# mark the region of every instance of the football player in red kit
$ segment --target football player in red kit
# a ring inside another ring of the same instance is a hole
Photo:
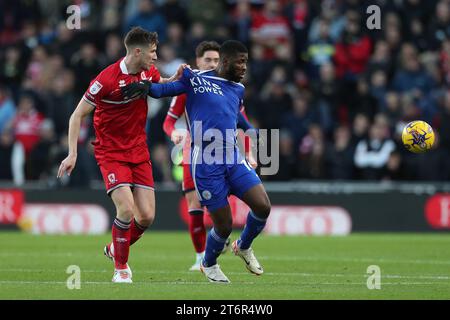
[[[68,136],[69,148],[68,156],[63,160],[59,168],[58,177],[62,177],[66,171],[69,176],[75,166],[77,155],[77,143],[82,119],[94,110],[93,124],[96,136],[94,144],[95,156],[103,177],[107,193],[112,199],[116,208],[116,216],[112,228],[112,242],[104,248],[105,255],[114,261],[115,269],[112,281],[116,283],[132,283],[132,272],[128,265],[129,247],[139,239],[147,228],[152,224],[155,214],[155,206],[154,185],[151,162],[147,144],[145,128],[148,108],[147,103],[147,95],[132,97],[127,97],[121,89],[131,82],[144,81],[162,83],[175,80],[182,73],[182,67],[169,79],[162,78],[153,63],[157,60],[156,52],[158,41],[156,33],[147,31],[139,27],[135,27],[126,34],[124,41],[127,52],[126,56],[103,70],[91,83],[69,120],[69,132]]]
[[[196,254],[196,259],[194,264],[190,267],[189,271],[196,271],[200,270],[200,264],[204,254],[206,241],[206,230],[204,222],[204,211],[199,201],[195,192],[195,186],[191,174],[189,162],[190,152],[190,135],[185,131],[175,128],[176,121],[185,113],[186,101],[186,93],[173,98],[163,125],[164,130],[174,144],[178,144],[184,142],[183,149],[183,171],[182,190],[188,203],[189,221],[189,230],[191,238]],[[220,45],[214,41],[203,41],[196,47],[196,64],[200,71],[213,70],[218,66]],[[228,239],[222,253],[226,252],[230,245],[230,239]],[[256,167],[256,161],[250,156],[249,161],[253,167]],[[244,106],[241,106],[241,112],[246,118]],[[245,140],[245,149],[249,150],[248,146],[249,140]]]

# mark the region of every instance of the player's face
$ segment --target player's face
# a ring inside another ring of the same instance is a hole
[[[202,57],[198,57],[196,60],[197,66],[200,70],[207,70],[216,69],[218,65],[219,61],[219,52],[212,50],[208,50],[210,51],[205,51]]]
[[[157,60],[157,56],[156,49],[157,51],[157,46],[156,44],[152,44],[150,45],[142,48],[140,54],[140,63],[141,69],[149,71],[151,67]]]
[[[248,53],[239,53],[239,54],[232,58],[230,58],[230,62],[228,72],[227,72],[230,76],[232,81],[238,82],[242,81],[245,75],[247,67],[248,55]]]

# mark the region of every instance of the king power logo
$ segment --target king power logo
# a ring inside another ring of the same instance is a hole
[[[221,88],[218,84],[211,82],[203,78],[199,77],[193,77],[189,79],[192,87],[193,87],[194,94],[198,94],[211,93],[219,95],[224,96],[223,92]]]

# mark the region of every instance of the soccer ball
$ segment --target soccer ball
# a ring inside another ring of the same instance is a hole
[[[423,121],[417,120],[419,121],[413,121],[407,124],[404,128],[402,132],[402,140],[403,144],[408,151],[415,153],[423,153],[427,151],[432,148],[435,139],[435,135],[432,127],[427,123]]]

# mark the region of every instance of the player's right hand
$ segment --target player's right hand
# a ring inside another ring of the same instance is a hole
[[[121,90],[124,100],[127,100],[136,98],[140,97],[144,97],[148,94],[149,90],[151,87],[151,81],[146,80],[142,80],[137,82],[133,82],[125,86],[121,87]]]
[[[57,177],[57,178],[61,178],[67,171],[68,176],[70,176],[70,175],[73,170],[74,169],[77,157],[76,155],[69,154],[61,163],[58,170]]]
[[[182,142],[185,137],[183,133],[176,129],[172,131],[171,137],[171,141],[176,145]]]

